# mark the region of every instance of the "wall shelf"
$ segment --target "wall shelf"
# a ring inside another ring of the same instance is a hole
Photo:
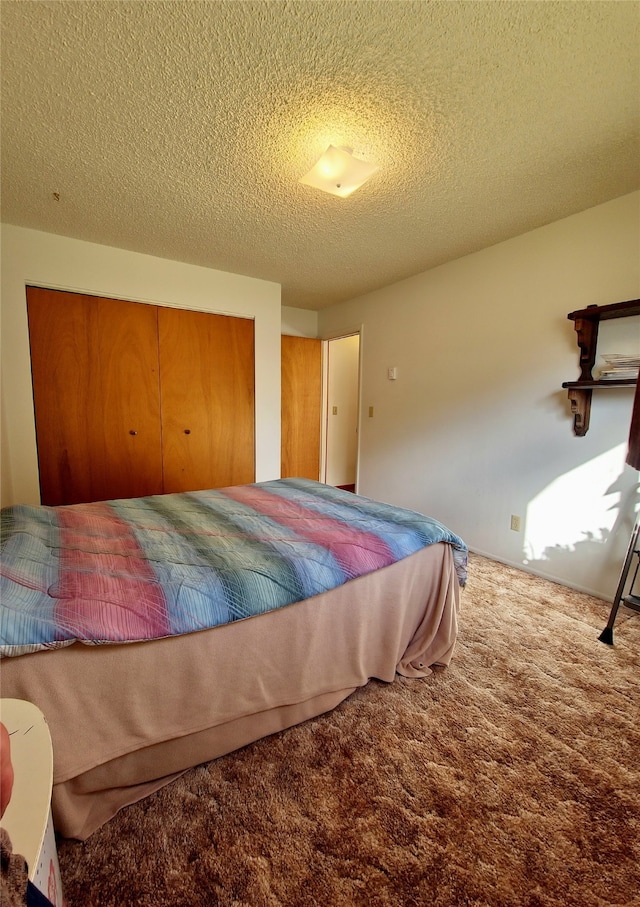
[[[574,322],[577,342],[580,352],[579,362],[581,373],[577,381],[563,383],[562,387],[567,389],[574,421],[574,433],[578,436],[584,436],[589,429],[591,400],[594,389],[608,388],[635,387],[637,382],[633,379],[615,380],[598,380],[593,378],[592,371],[595,363],[599,325],[601,321],[635,315],[640,315],[640,300],[630,300],[603,306],[594,305],[569,313],[567,317]]]

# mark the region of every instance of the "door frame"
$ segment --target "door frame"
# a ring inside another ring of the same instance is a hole
[[[326,483],[327,469],[327,427],[329,416],[329,397],[328,393],[329,377],[329,345],[332,341],[358,335],[359,339],[358,356],[357,416],[356,423],[357,434],[355,492],[359,491],[359,482],[361,447],[361,430],[362,408],[361,402],[362,388],[363,353],[364,326],[361,324],[356,327],[322,337],[322,401],[320,476],[320,480]]]

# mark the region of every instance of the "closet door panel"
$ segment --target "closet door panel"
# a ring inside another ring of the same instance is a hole
[[[159,307],[158,315],[165,493],[220,487],[251,482],[255,480],[254,325],[252,320],[234,317]]]
[[[27,288],[27,301],[41,494],[42,504],[65,504],[162,493],[162,475],[156,307],[51,290]]]
[[[87,412],[95,409],[99,384],[96,370],[91,368],[92,359],[91,344],[96,331],[91,312],[82,296],[34,288],[27,288],[27,302],[41,500],[46,506],[92,500],[93,488],[102,486],[102,463],[92,448],[92,433],[89,429]]]
[[[99,299],[100,332],[97,341],[99,368],[101,378],[100,397],[102,409],[101,417],[92,419],[94,450],[103,451],[104,467],[104,486],[98,499],[139,497],[163,492],[157,328],[157,306],[115,300]]]
[[[320,471],[320,445],[322,378],[321,341],[317,339],[282,335],[281,343],[281,477],[300,477],[318,480]]]

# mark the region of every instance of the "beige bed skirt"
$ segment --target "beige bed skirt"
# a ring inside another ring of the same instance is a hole
[[[426,676],[432,665],[449,665],[457,633],[459,589],[450,546],[440,542],[383,569],[351,581],[337,589],[273,612],[215,628],[169,639],[123,645],[87,646],[78,643],[63,649],[3,659],[0,665],[2,696],[33,701],[43,713],[51,731],[54,754],[53,818],[58,834],[83,840],[123,807],[153,792],[190,768],[331,709],[373,677],[390,682],[397,672],[410,677]]]

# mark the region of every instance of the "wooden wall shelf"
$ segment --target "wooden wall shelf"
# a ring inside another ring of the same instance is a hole
[[[640,315],[640,300],[630,300],[603,306],[594,305],[569,313],[567,317],[573,321],[580,354],[579,362],[581,373],[577,381],[563,383],[562,387],[567,389],[574,421],[574,433],[578,436],[584,436],[589,429],[591,400],[593,390],[601,388],[624,387],[635,387],[637,382],[633,379],[615,380],[598,380],[593,378],[592,371],[595,363],[599,325],[600,321],[635,315]]]

